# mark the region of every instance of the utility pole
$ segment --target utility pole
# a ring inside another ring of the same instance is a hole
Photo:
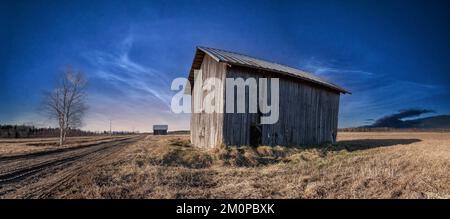
[[[109,123],[110,127],[110,131],[109,132],[110,136],[112,136],[112,123],[111,118],[109,122],[111,123]]]

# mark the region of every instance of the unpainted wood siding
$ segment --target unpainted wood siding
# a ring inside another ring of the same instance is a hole
[[[167,130],[154,130],[153,133],[155,135],[167,135]]]
[[[198,147],[209,148],[222,144],[223,136],[223,113],[205,113],[203,107],[203,100],[207,93],[206,91],[197,96],[192,95],[192,112],[190,128],[191,130],[191,140],[192,144]],[[218,62],[209,56],[205,55],[201,66],[203,82],[208,78],[215,77],[225,81],[226,64]],[[224,108],[224,86],[222,83],[221,86],[214,88],[219,90],[217,97],[214,99],[218,102],[214,104],[219,104],[219,108]],[[202,107],[202,113],[195,113],[193,108],[196,100]],[[192,90],[196,89],[193,83],[192,85]]]
[[[338,125],[339,93],[306,83],[288,78],[279,78],[279,119],[277,123],[262,125],[262,131],[261,141],[262,145],[273,145],[298,146],[303,145],[318,144],[335,141]],[[225,113],[223,120],[223,143],[227,145],[250,145],[250,128],[252,124],[256,124],[258,115],[253,113]],[[259,70],[242,67],[237,67],[233,66],[228,68],[226,74],[226,78],[235,78],[239,77],[245,79],[254,76],[257,80],[261,77],[267,77],[272,73]],[[248,89],[246,95],[246,112],[248,112]],[[270,98],[270,84],[268,88]]]

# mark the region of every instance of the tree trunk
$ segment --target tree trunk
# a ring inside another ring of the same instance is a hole
[[[67,127],[64,129],[63,136],[63,142],[65,142],[66,141],[67,133],[69,129]]]
[[[59,145],[62,146],[63,146],[64,141],[63,136],[64,138],[64,132],[63,128],[60,128],[60,136]]]

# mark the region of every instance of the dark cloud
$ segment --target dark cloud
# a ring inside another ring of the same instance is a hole
[[[428,109],[427,109],[408,109],[404,110],[401,110],[397,113],[382,117],[382,118],[376,120],[370,127],[389,127],[400,128],[404,127],[406,123],[401,119],[403,119],[420,116],[420,115],[428,113],[432,113],[436,111]]]

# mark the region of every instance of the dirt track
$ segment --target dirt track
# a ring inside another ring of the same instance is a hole
[[[125,146],[135,142],[143,137],[131,137],[111,142],[92,144],[92,145],[61,150],[56,150],[45,152],[25,154],[25,155],[6,157],[0,157],[0,198],[44,198],[49,197],[53,190],[67,182],[74,177],[86,173],[95,169],[97,165],[106,160],[113,159]]]

